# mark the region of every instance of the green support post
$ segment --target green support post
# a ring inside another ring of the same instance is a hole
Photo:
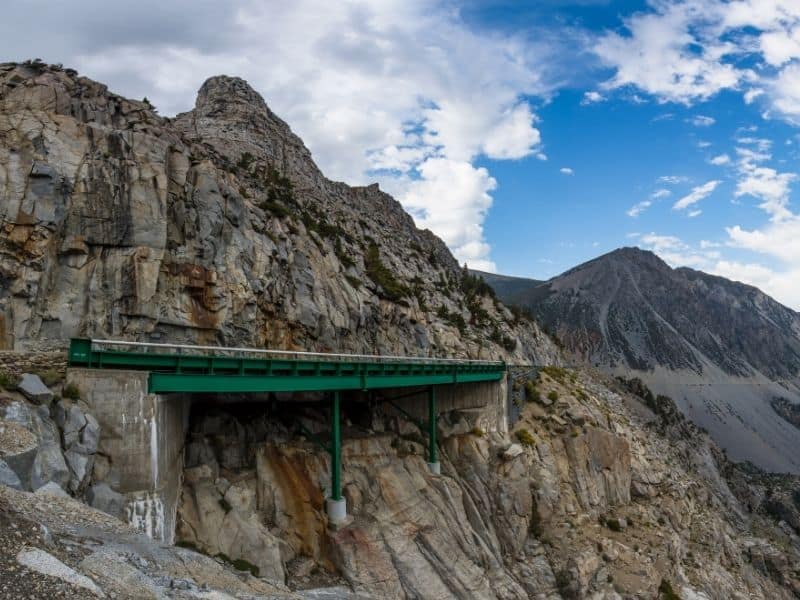
[[[437,418],[438,414],[436,396],[436,390],[434,386],[429,387],[428,405],[429,455],[428,467],[432,474],[440,474],[440,464],[438,460],[437,449]]]
[[[335,391],[333,395],[331,421],[331,441],[329,450],[331,457],[331,494],[326,503],[326,510],[330,524],[337,526],[347,522],[346,500],[341,494],[341,434],[340,411],[340,391]]]
[[[341,500],[341,440],[340,417],[340,391],[335,391],[333,395],[332,407],[331,462],[331,498],[337,501]]]

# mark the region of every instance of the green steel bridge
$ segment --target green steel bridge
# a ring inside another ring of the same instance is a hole
[[[341,430],[340,407],[342,391],[365,391],[390,388],[428,388],[428,422],[418,424],[428,431],[428,463],[433,472],[438,473],[436,430],[437,417],[436,386],[480,382],[497,382],[504,378],[507,368],[504,362],[475,360],[304,352],[105,340],[71,339],[67,360],[71,367],[148,371],[148,392],[155,394],[199,393],[331,392],[331,425],[330,444],[321,444],[331,455],[331,500],[344,506],[341,491]],[[411,418],[400,406],[393,406]]]

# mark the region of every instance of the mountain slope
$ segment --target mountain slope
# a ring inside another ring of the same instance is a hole
[[[480,277],[493,288],[500,298],[512,300],[518,297],[523,297],[535,288],[543,283],[542,281],[525,278],[495,274],[471,269],[471,273]]]
[[[751,460],[769,469],[797,471],[800,465],[794,454],[800,439],[798,431],[776,415],[768,403],[775,397],[785,396],[797,401],[800,366],[800,315],[753,287],[686,268],[672,269],[653,253],[634,248],[622,248],[571,269],[561,275],[521,292],[500,294],[504,301],[527,307],[547,331],[553,332],[569,351],[592,364],[619,375],[643,377],[657,392],[673,396],[681,408],[738,458]]]
[[[531,324],[515,327],[511,312],[466,280],[444,243],[429,231],[418,230],[398,202],[374,186],[352,187],[325,179],[302,142],[244,80],[226,76],[212,77],[201,86],[194,110],[171,119],[160,117],[149,103],[126,99],[68,69],[31,62],[0,64],[0,221],[0,348],[52,347],[72,336],[86,336],[413,355],[509,356],[524,361],[533,355],[546,362],[557,360],[554,346]]]

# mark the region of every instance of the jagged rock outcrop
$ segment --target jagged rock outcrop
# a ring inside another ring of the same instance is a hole
[[[375,185],[355,189],[323,178],[300,139],[268,109],[262,98],[240,78],[214,77],[202,85],[194,110],[171,119],[159,117],[149,103],[124,99],[72,71],[36,63],[0,65],[0,221],[0,346],[21,349],[61,343],[73,335],[377,353],[536,357],[540,363],[557,361],[555,347],[532,325],[512,328],[513,315],[488,295],[465,289],[457,263],[442,242],[429,231],[419,231],[399,204]]]

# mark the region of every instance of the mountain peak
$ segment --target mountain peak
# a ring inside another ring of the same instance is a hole
[[[209,78],[203,83],[198,92],[194,111],[203,115],[218,115],[222,114],[233,115],[242,112],[257,112],[262,113],[268,111],[266,103],[261,95],[245,80],[239,77],[233,77],[225,75],[217,75]]]

